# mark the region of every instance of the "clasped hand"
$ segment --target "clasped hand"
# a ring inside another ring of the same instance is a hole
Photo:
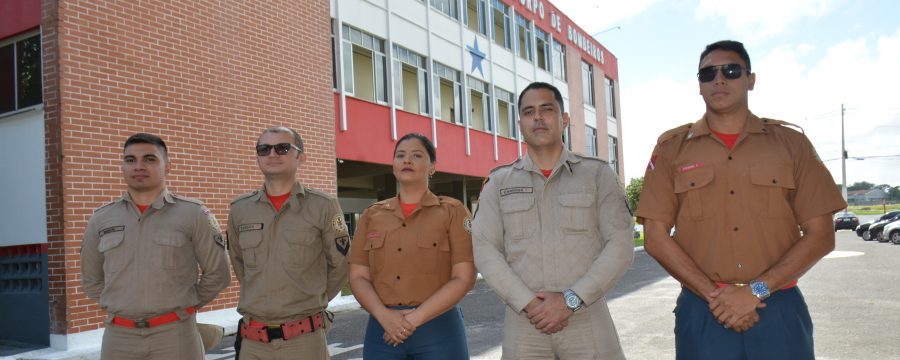
[[[566,306],[564,296],[558,292],[537,292],[535,297],[524,309],[531,323],[540,331],[545,334],[552,334],[560,331],[568,325],[568,319],[574,312]]]
[[[715,290],[710,294],[709,309],[718,322],[727,328],[737,332],[743,332],[748,330],[758,322],[760,318],[757,309],[765,308],[766,304],[753,295],[748,287],[726,286]]]
[[[401,344],[415,332],[416,326],[405,317],[416,309],[404,309],[400,310],[388,309],[378,317],[376,319],[384,330],[383,338],[386,343],[395,347]]]

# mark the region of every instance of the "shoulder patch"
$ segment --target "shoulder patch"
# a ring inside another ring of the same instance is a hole
[[[663,133],[658,137],[657,144],[661,144],[666,141],[675,137],[680,134],[687,133],[693,124],[694,123],[688,123],[669,130]]]
[[[463,222],[463,226],[467,233],[471,235],[472,231],[472,218],[470,217],[466,217]]]
[[[336,214],[331,220],[331,225],[334,231],[343,234],[348,234],[348,228],[344,220],[344,216],[341,214]]]
[[[248,198],[257,194],[261,190],[255,190],[241,195],[237,197],[230,202],[230,204],[234,204],[244,199]]]

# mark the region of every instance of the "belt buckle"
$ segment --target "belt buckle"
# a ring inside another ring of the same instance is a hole
[[[135,329],[136,328],[149,328],[150,326],[149,321],[145,319],[142,319],[138,320],[134,320]]]

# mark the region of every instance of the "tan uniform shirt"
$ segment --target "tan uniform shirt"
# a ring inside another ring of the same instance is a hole
[[[229,251],[235,274],[241,285],[241,291],[238,312],[251,317],[257,321],[273,324],[286,322],[311,315],[325,309],[330,299],[334,297],[347,282],[348,264],[345,257],[351,245],[342,211],[335,197],[312,189],[304,188],[297,182],[292,189],[290,197],[277,212],[263,189],[257,190],[237,198],[231,204],[227,231],[229,238]]]
[[[82,282],[86,296],[96,300],[111,314],[133,319],[156,316],[192,306],[202,306],[212,300],[231,282],[224,240],[214,217],[200,201],[175,195],[165,190],[142,215],[127,192],[119,199],[96,210],[85,231],[81,253]]]
[[[365,211],[355,231],[351,252],[350,263],[369,267],[373,285],[380,299],[387,306],[416,306],[422,303],[450,280],[452,265],[463,262],[473,262],[471,236],[467,228],[471,222],[469,212],[461,202],[455,199],[443,196],[439,197],[428,191],[417,208],[405,219],[397,197],[375,203]]]
[[[732,150],[710,131],[705,117],[697,122],[679,127],[663,134],[659,139],[646,172],[637,215],[639,220],[652,219],[675,225],[675,240],[711,280],[724,283],[746,283],[756,278],[776,263],[800,237],[799,224],[816,216],[833,213],[846,206],[830,174],[816,154],[810,142],[803,134],[782,125],[780,121],[759,118],[751,113]]]
[[[495,169],[482,190],[473,224],[473,238],[476,266],[493,289],[515,311],[521,311],[534,297],[534,293],[540,291],[560,292],[571,288],[588,305],[600,300],[613,286],[633,261],[633,220],[625,200],[623,188],[607,163],[595,158],[581,156],[564,150],[548,179],[544,177],[528,155],[509,165]]]

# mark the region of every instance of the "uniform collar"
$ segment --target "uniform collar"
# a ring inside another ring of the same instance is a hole
[[[291,208],[295,209],[299,209],[299,197],[305,197],[305,189],[301,183],[295,182],[292,188],[290,197],[286,203],[291,204]],[[252,195],[250,198],[258,202],[262,202],[271,203],[271,202],[268,198],[266,191],[265,184],[258,190],[256,194]]]
[[[401,219],[405,218],[404,217],[400,204],[399,195],[393,197],[380,202],[382,208],[392,211],[396,215]],[[419,208],[434,206],[440,205],[440,199],[428,189],[423,196],[419,203]]]
[[[551,174],[556,172],[556,168],[565,167],[571,174],[573,170],[572,164],[579,163],[582,159],[571,152],[563,145],[562,153],[553,168]],[[526,152],[525,156],[519,161],[514,164],[513,167],[518,169],[522,169],[539,173],[541,169],[539,169],[530,157],[528,152]]]
[[[162,208],[166,203],[173,204],[175,203],[174,195],[165,188],[163,190],[157,197],[150,205],[150,207],[158,210]],[[136,204],[130,195],[130,194],[127,190],[123,195],[118,201],[123,202],[134,204],[136,207]]]
[[[765,126],[767,121],[759,118],[751,112],[748,112],[748,115],[741,133],[755,133],[762,134],[767,133]],[[690,141],[691,139],[711,134],[706,113],[702,118],[691,125],[685,139]]]

